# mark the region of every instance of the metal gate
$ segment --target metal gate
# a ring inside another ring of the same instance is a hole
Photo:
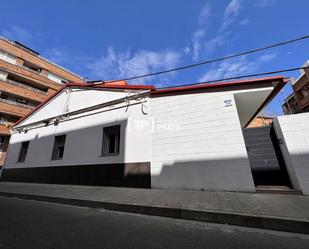
[[[290,187],[291,185],[289,178],[281,152],[279,145],[279,142],[277,138],[273,126],[265,126],[263,127],[251,128],[247,128],[243,129],[243,133],[246,147],[252,172],[255,185],[287,186]]]

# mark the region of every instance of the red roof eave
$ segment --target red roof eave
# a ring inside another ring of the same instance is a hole
[[[78,83],[69,83],[65,85],[52,95],[47,98],[46,100],[41,103],[29,113],[17,121],[13,126],[14,127],[21,123],[23,121],[39,109],[48,102],[54,98],[67,87],[83,87],[90,88],[115,89],[141,90],[150,90],[151,94],[172,93],[176,93],[174,94],[180,93],[186,91],[200,90],[202,89],[217,88],[250,84],[262,83],[274,81],[281,81],[280,87],[289,81],[282,76],[275,76],[273,77],[268,77],[256,79],[250,79],[238,81],[233,81],[216,83],[212,84],[208,83],[209,84],[203,84],[187,86],[172,87],[170,88],[157,89],[151,85],[122,85],[110,84],[110,85],[102,83],[102,84]],[[276,91],[279,87],[276,87]]]
[[[66,88],[66,86],[63,86],[54,93],[47,98],[47,99],[42,102],[27,114],[23,117],[18,120],[12,127],[14,127],[21,123],[23,121],[28,117],[38,110],[39,109],[48,102],[50,101],[59,94],[62,90]]]
[[[194,85],[188,86],[165,88],[152,91],[152,94],[169,93],[174,93],[182,91],[188,91],[205,89],[214,88],[243,85],[246,84],[250,84],[261,83],[266,82],[279,80],[280,81],[286,81],[286,78],[282,76],[275,76],[273,77],[267,77],[256,79],[250,79],[238,81],[234,81],[215,83],[210,83]]]

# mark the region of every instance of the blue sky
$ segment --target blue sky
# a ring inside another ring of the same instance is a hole
[[[53,0],[38,1],[4,0],[1,4],[0,34],[10,39],[19,41],[37,51],[49,59],[91,80],[96,79],[108,80],[137,75],[180,66],[239,52],[309,34],[308,23],[309,2],[305,0],[199,0],[190,1],[170,0],[102,1],[98,0],[78,1],[69,0],[65,1]],[[308,59],[309,43],[307,40],[298,43],[275,49],[197,68],[132,82],[139,83],[153,84],[159,87],[184,84],[201,81],[300,66]],[[285,95],[281,93],[264,113],[273,115],[281,113],[280,103]],[[298,77],[298,72],[283,74],[288,77]],[[285,90],[287,94],[292,90],[287,86]]]

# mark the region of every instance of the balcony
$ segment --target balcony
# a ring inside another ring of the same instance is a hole
[[[8,79],[5,81],[13,85],[29,90],[35,93],[38,93],[43,95],[47,95],[47,92],[41,90],[27,85],[13,80]]]
[[[0,59],[0,69],[19,76],[29,80],[35,84],[39,86],[43,86],[49,88],[53,88],[51,89],[57,90],[62,87],[61,86],[61,85],[54,82],[38,72],[34,71],[31,69],[27,67],[19,65],[14,65],[10,63]]]
[[[13,101],[1,98],[0,99],[0,112],[8,114],[13,116],[20,117],[24,116],[30,112],[30,111],[36,107],[32,106],[31,106],[20,103]]]
[[[11,93],[15,95],[20,96],[27,99],[33,100],[37,102],[41,102],[45,100],[47,97],[47,92],[37,89],[15,81],[7,79],[8,80],[0,80],[0,91]]]
[[[12,127],[12,125],[6,124],[8,125],[0,124],[0,135],[10,135],[10,127]]]

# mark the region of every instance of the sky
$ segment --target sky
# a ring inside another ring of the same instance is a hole
[[[159,71],[221,57],[291,39],[309,34],[308,18],[309,0],[155,0],[86,0],[59,0],[1,0],[0,35],[12,40],[16,40],[28,46],[50,60],[90,80],[112,80]],[[305,61],[309,59],[309,39],[300,42],[258,53],[159,76],[130,81],[131,84],[152,84],[158,87],[187,84],[249,74],[271,71],[302,66]],[[291,86],[287,85],[263,112],[264,115],[282,115],[281,104],[285,96],[291,92]],[[300,73],[296,71],[279,75],[297,78]]]

